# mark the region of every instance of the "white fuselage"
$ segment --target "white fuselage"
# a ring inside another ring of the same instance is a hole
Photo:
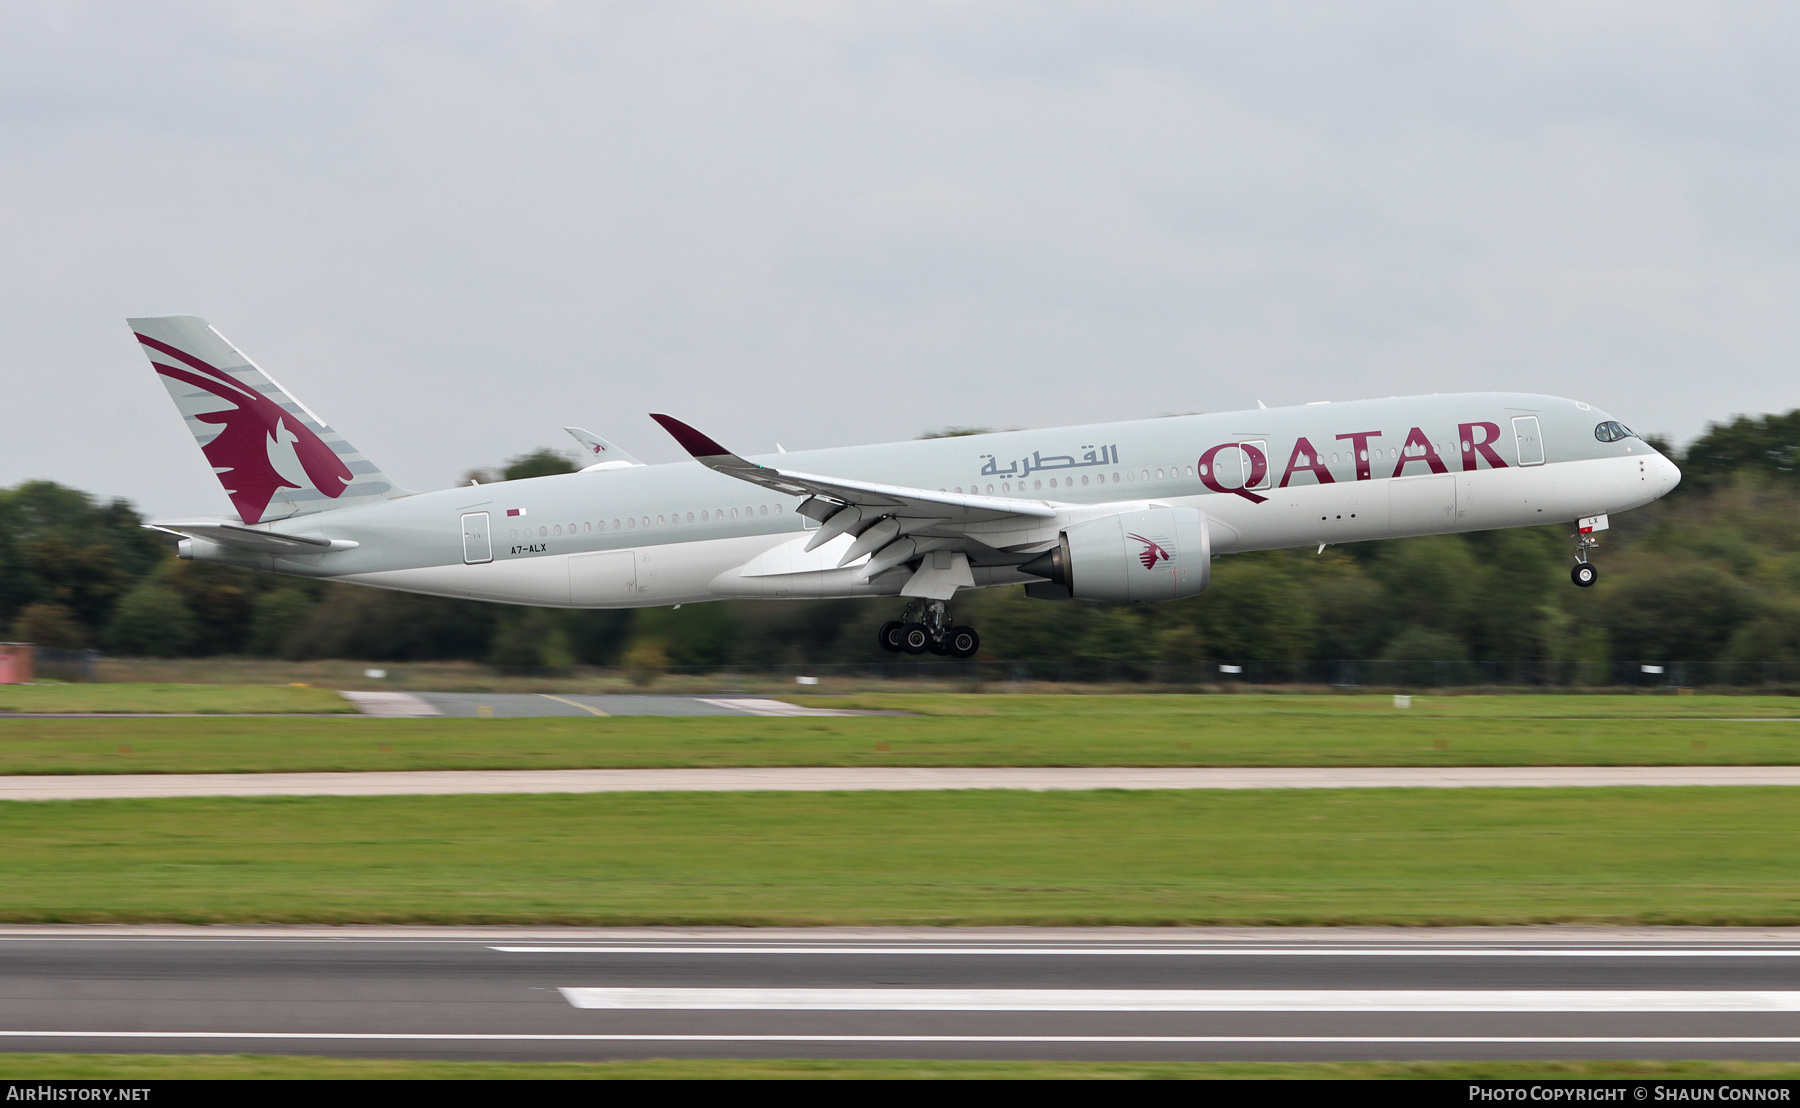
[[[1663,496],[1680,480],[1675,466],[1637,437],[1601,442],[1594,429],[1610,417],[1584,404],[1548,396],[1488,393],[1399,398],[789,453],[751,460],[807,473],[916,488],[1032,500],[1056,509],[1053,518],[1013,518],[965,527],[974,587],[1036,582],[1017,568],[1026,553],[1047,548],[1065,527],[1095,517],[1153,505],[1204,511],[1213,554],[1557,523],[1627,510]],[[640,607],[732,598],[848,597],[898,594],[911,572],[901,569],[864,579],[858,563],[838,567],[850,535],[804,552],[817,524],[795,512],[801,501],[689,462],[610,469],[424,493],[262,525],[275,532],[354,542],[355,549],[312,555],[250,554],[194,543],[191,557],[422,593],[533,605],[588,608]]]

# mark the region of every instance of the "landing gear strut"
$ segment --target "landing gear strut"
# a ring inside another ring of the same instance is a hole
[[[951,625],[947,604],[940,600],[912,600],[907,606],[901,619],[884,623],[878,631],[878,642],[883,649],[890,652],[916,654],[930,653],[961,658],[971,657],[979,650],[979,634],[971,627]]]
[[[1585,588],[1593,586],[1598,578],[1598,569],[1587,561],[1587,552],[1598,547],[1598,542],[1590,533],[1580,533],[1575,536],[1577,540],[1575,556],[1576,563],[1571,570],[1571,579],[1576,586]]]

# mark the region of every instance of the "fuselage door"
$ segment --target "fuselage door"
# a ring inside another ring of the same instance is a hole
[[[1545,456],[1538,416],[1519,416],[1512,419],[1517,448],[1518,464],[1522,466],[1532,466],[1544,464]]]
[[[464,559],[466,564],[477,564],[491,562],[493,558],[491,536],[489,526],[489,512],[463,514],[461,518]]]

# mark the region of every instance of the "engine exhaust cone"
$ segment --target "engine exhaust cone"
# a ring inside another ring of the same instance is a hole
[[[1063,547],[1059,545],[1034,559],[1018,567],[1019,572],[1045,578],[1066,587],[1070,585]]]

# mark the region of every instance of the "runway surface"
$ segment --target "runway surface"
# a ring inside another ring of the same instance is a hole
[[[1516,929],[1288,931],[1136,930],[508,931],[8,928],[0,931],[0,1051],[249,1052],[445,1058],[806,1057],[1188,1059],[1800,1058],[1800,936],[1774,931]]]
[[[1020,767],[1016,768],[784,767],[665,769],[421,771],[328,773],[18,775],[0,778],[0,800],[47,800],[210,796],[342,796],[679,791],[903,791],[957,789],[1083,790],[1101,789],[1470,788],[1668,786],[1800,786],[1800,765],[1619,767],[1424,767],[1248,768]]]

